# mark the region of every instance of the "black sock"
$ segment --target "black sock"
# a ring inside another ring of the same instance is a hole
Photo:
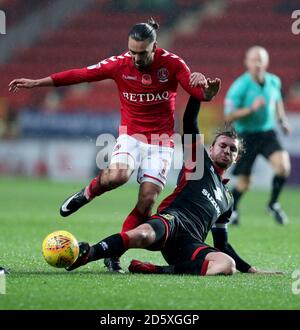
[[[89,258],[88,261],[93,261],[104,258],[117,257],[121,256],[128,248],[124,242],[123,237],[119,234],[115,234],[108,237],[96,244],[92,246],[91,247]]]
[[[185,274],[200,275],[201,269],[203,262],[203,260],[199,259],[194,259],[196,260],[187,261],[183,263],[175,265],[174,266],[174,274]]]
[[[272,187],[271,198],[269,203],[270,205],[276,203],[278,199],[280,193],[287,179],[286,177],[282,177],[282,176],[275,175],[273,179],[273,183]]]
[[[158,273],[161,274],[175,274],[174,270],[174,266],[172,265],[168,265],[170,266],[157,266]]]
[[[235,187],[232,191],[232,194],[234,199],[233,210],[236,211],[237,209],[237,205],[239,201],[243,194],[243,192],[238,191]]]
[[[204,260],[198,259],[195,260],[187,261],[186,262],[174,265],[166,266],[157,266],[158,268],[158,273],[165,274],[185,274],[200,275],[202,265]]]

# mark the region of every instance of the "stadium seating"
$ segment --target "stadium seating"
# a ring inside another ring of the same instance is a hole
[[[281,1],[277,0],[268,0],[264,1],[250,0],[242,1],[229,1],[225,12],[216,17],[205,19],[203,23],[191,34],[187,36],[178,35],[173,44],[173,51],[178,53],[189,63],[192,70],[198,70],[210,76],[217,76],[222,78],[223,85],[219,99],[221,102],[228,87],[236,76],[243,72],[243,58],[246,49],[254,44],[258,44],[267,48],[270,53],[270,70],[281,77],[283,85],[283,92],[286,93],[295,82],[300,79],[300,75],[298,65],[300,56],[299,37],[291,34],[291,15],[282,10]]]
[[[0,8],[5,11],[7,18],[7,26],[10,27],[17,23],[17,22],[25,16],[32,13],[33,12],[44,5],[41,1],[37,0],[24,1],[20,0],[3,0],[1,1],[0,2]]]
[[[283,84],[283,90],[286,94],[290,88],[300,77],[298,66],[300,56],[299,37],[287,32],[291,30],[291,20],[284,10],[286,5],[284,0],[267,0],[263,1],[251,0],[236,1],[230,0],[223,13],[215,17],[207,17],[192,34],[187,35],[177,34],[170,50],[184,58],[192,70],[200,71],[209,76],[219,76],[222,80],[222,89],[218,100],[221,104],[225,92],[235,77],[243,71],[243,58],[245,50],[253,44],[261,44],[269,50],[271,58],[270,70],[281,77]],[[145,20],[149,18],[149,12],[137,11],[125,11],[121,8],[113,8],[109,2],[102,0],[95,0],[94,4],[86,11],[75,17],[69,17],[64,25],[55,30],[49,31],[34,45],[28,49],[19,49],[9,63],[0,65],[0,86],[1,94],[8,99],[10,106],[16,109],[29,105],[39,105],[49,90],[43,89],[19,93],[12,97],[7,91],[7,82],[16,77],[42,77],[56,71],[93,64],[109,56],[120,53],[127,48],[126,39],[129,26],[134,22]],[[118,106],[118,97],[113,83],[106,84],[91,84],[84,94],[76,89],[67,89],[63,92],[61,107],[72,112],[76,104],[84,105],[92,111],[108,111]],[[176,0],[177,8],[174,12],[178,15],[195,8],[200,2],[193,0]],[[171,19],[174,23],[175,17],[170,17],[169,12],[159,9],[151,9],[151,14],[164,26],[168,26]],[[23,1],[4,1],[11,5],[20,6]],[[33,1],[37,7],[38,1]]]
[[[33,91],[22,92],[13,96],[7,92],[7,86],[8,82],[17,77],[29,77],[34,78],[46,76],[53,72],[78,67],[82,67],[96,63],[115,54],[117,55],[127,49],[127,38],[128,28],[135,22],[144,21],[150,18],[148,14],[136,12],[126,12],[115,9],[112,14],[112,9],[108,6],[106,1],[100,0],[95,0],[94,5],[85,12],[75,17],[70,17],[64,25],[53,31],[49,31],[34,45],[28,49],[19,49],[9,63],[0,65],[0,75],[3,79],[0,80],[0,86],[1,94],[8,99],[10,106],[15,109],[30,105],[35,105],[44,98],[49,89],[42,89]],[[91,90],[83,97],[82,104],[85,102],[91,105],[90,109],[98,111],[102,109],[115,109],[118,104],[118,97],[115,92],[115,88],[111,82],[107,91],[107,85],[101,87],[108,93],[104,94],[112,96],[103,98],[103,94],[99,96],[99,86],[97,86],[98,92],[93,90],[96,86],[91,86]],[[151,13],[160,23],[165,24],[167,20],[167,15],[159,11],[152,10]],[[75,100],[79,101],[77,97],[71,103],[69,95],[75,95],[74,90],[70,90],[66,94],[63,105],[76,104]],[[90,101],[90,93],[94,98]],[[71,105],[66,108],[71,109]]]

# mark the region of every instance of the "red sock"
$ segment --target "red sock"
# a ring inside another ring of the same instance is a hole
[[[200,273],[201,276],[205,276],[208,268],[209,260],[205,259],[202,265]]]
[[[102,187],[101,186],[100,181],[101,183],[101,174],[100,172],[99,176],[95,177],[90,183],[87,187],[85,191],[87,196],[86,197],[90,200],[102,194],[107,191],[107,190]]]
[[[124,248],[125,249],[127,250],[129,247],[129,239],[128,235],[124,232],[121,232],[120,235],[122,237]]]
[[[146,216],[144,215],[135,207],[127,217],[124,222],[122,228],[122,232],[125,232],[133,229],[143,223],[146,218]]]

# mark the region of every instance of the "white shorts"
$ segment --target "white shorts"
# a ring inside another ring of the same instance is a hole
[[[123,163],[128,165],[133,170],[138,170],[137,175],[137,179],[138,183],[151,182],[163,188],[166,184],[167,176],[171,165],[173,153],[173,148],[154,145],[144,143],[126,134],[123,134],[118,137],[112,153],[110,166],[117,163]]]

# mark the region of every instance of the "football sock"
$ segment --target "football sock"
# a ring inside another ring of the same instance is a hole
[[[275,175],[273,179],[273,183],[272,187],[271,198],[269,203],[270,205],[276,203],[278,199],[280,193],[287,179],[286,177],[282,177],[282,176]]]
[[[128,248],[128,243],[129,239],[126,233],[121,233],[119,234],[115,234],[108,237],[96,244],[92,246],[89,255],[88,262],[93,261],[104,258],[118,257],[122,255]]]
[[[233,210],[237,210],[237,205],[239,201],[243,194],[243,192],[238,191],[235,187],[232,191],[232,194],[234,199]]]
[[[185,262],[180,264],[174,265],[174,274],[187,274],[200,275],[201,271],[202,263],[203,265],[203,260],[199,259],[195,259],[195,260]]]
[[[166,274],[178,274],[178,275],[182,274],[201,275],[205,275],[207,270],[208,265],[208,261],[207,260],[195,259],[197,260],[192,260],[182,263],[174,265],[166,266],[157,266],[157,273]]]
[[[124,222],[122,228],[122,232],[126,232],[133,229],[137,227],[145,221],[147,217],[144,215],[135,207],[127,217]]]
[[[101,179],[102,171],[98,176],[94,178],[86,188],[85,191],[85,195],[88,200],[90,200],[102,194],[108,190],[101,186]]]

